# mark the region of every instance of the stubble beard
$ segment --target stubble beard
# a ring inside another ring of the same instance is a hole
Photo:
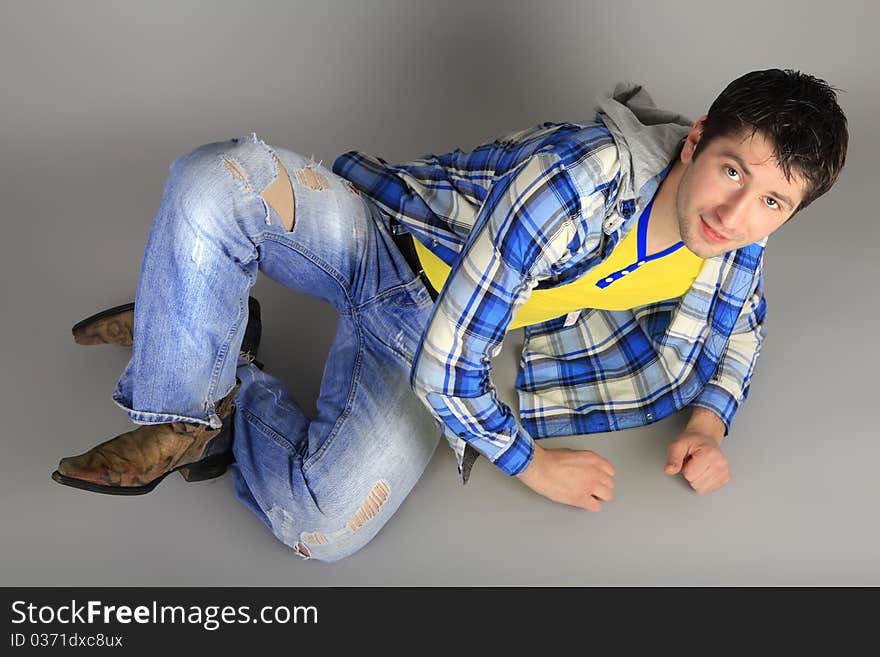
[[[682,201],[680,193],[676,195],[675,206],[676,219],[678,223],[679,233],[686,248],[699,257],[705,259],[711,258],[718,254],[705,244],[701,238],[701,230],[699,213],[693,212],[693,220],[689,221],[688,218],[690,212]]]

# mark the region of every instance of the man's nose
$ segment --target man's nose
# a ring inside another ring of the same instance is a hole
[[[748,200],[746,193],[743,191],[739,191],[727,198],[725,203],[718,207],[716,211],[716,219],[722,228],[726,231],[734,230],[742,223],[746,216],[748,210],[747,206]]]

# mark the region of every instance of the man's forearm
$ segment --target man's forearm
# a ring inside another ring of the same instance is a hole
[[[687,429],[696,431],[713,438],[719,447],[725,436],[726,426],[722,419],[714,412],[706,408],[694,405],[691,416],[687,424]]]

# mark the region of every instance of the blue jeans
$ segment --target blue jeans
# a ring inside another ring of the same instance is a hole
[[[237,498],[256,513],[274,535],[303,557],[335,562],[364,546],[389,519],[418,480],[435,449],[441,432],[408,385],[412,359],[431,312],[431,297],[396,248],[382,213],[345,180],[293,151],[268,146],[254,135],[201,146],[173,163],[147,243],[136,295],[133,353],[112,397],[139,424],[181,421],[221,426],[213,405],[241,381],[235,400],[233,476]],[[291,397],[283,383],[238,355],[248,316],[248,295],[259,271],[290,288],[324,299],[338,309],[338,327],[322,379],[317,417],[310,420]],[[260,193],[280,175],[275,156],[290,175],[296,212],[292,229]]]

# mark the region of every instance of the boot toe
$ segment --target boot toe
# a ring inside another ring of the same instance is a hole
[[[70,479],[75,479],[99,485],[111,485],[106,468],[102,467],[96,467],[93,463],[90,468],[84,464],[81,457],[67,457],[61,459],[56,472]],[[53,473],[53,479],[58,480]]]

